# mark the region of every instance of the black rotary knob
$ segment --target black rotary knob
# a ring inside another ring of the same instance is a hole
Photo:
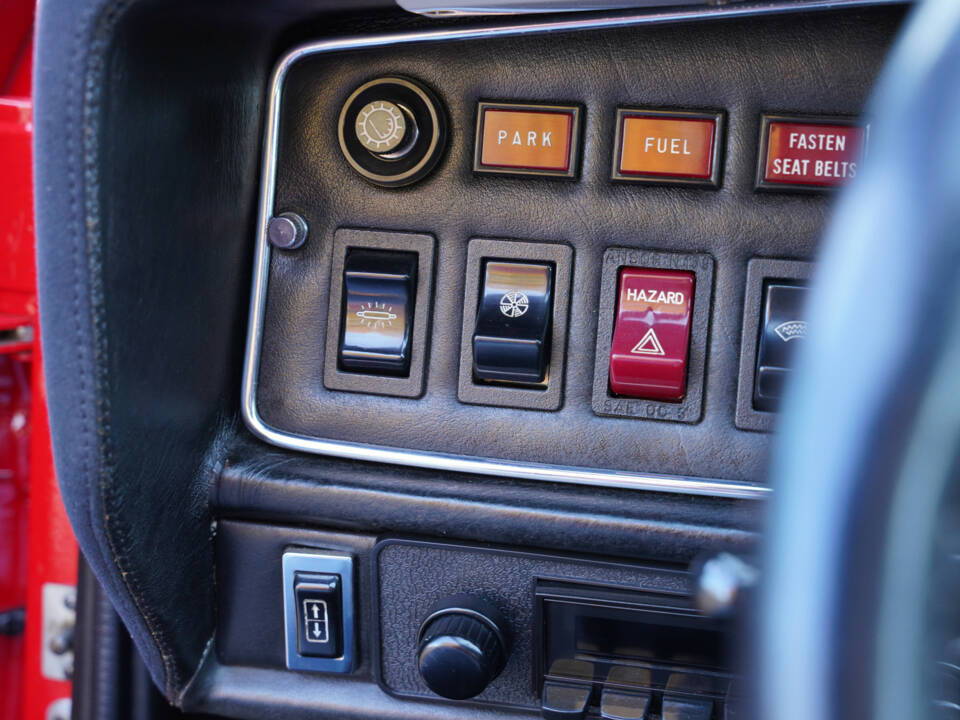
[[[508,638],[506,621],[496,607],[477,597],[470,595],[456,595],[442,600],[423,623],[420,630],[418,645],[418,669],[426,685],[438,695],[452,699],[466,699],[478,695],[502,671],[508,655]]]

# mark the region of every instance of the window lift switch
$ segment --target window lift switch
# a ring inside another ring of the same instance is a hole
[[[410,371],[411,337],[417,278],[417,254],[411,253],[358,249],[350,249],[347,254],[344,266],[341,332],[339,352],[339,367],[344,371],[376,375],[408,376]]]
[[[473,341],[474,376],[481,381],[539,384],[544,381],[549,362],[553,307],[553,269],[551,265],[519,262],[505,262],[489,260],[484,264],[482,286]]]
[[[286,666],[290,670],[336,673],[349,673],[353,671],[357,655],[356,638],[355,557],[309,549],[290,549],[284,550],[282,557],[283,637]]]
[[[764,291],[753,400],[754,407],[758,410],[771,412],[777,409],[795,352],[806,336],[807,326],[804,314],[804,307],[807,289],[803,286],[781,282],[767,284]]]
[[[294,583],[294,593],[297,606],[298,652],[301,656],[310,657],[335,658],[343,655],[342,630],[342,603],[341,576],[334,574],[304,573],[296,572]]]

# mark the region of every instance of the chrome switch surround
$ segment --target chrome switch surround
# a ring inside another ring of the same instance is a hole
[[[349,673],[355,668],[355,617],[354,560],[351,556],[304,550],[286,550],[282,557],[283,594],[284,604],[285,653],[287,669],[337,673]],[[295,592],[295,577],[297,572],[339,575],[341,584],[341,614],[343,651],[341,656],[336,658],[322,658],[301,655],[298,651],[299,628]]]

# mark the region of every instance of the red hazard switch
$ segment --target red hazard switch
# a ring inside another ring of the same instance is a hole
[[[616,320],[610,354],[609,382],[612,392],[618,395],[656,400],[681,401],[685,391],[693,295],[695,282],[693,272],[627,267],[620,270]]]

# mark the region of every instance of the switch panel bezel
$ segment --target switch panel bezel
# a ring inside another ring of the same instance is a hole
[[[348,673],[353,670],[355,657],[355,627],[354,560],[351,556],[299,550],[284,551],[282,563],[286,665],[288,669],[335,673]],[[341,583],[341,626],[343,650],[342,655],[336,658],[321,658],[301,655],[298,650],[299,631],[297,602],[295,594],[296,573],[310,573],[339,575]]]
[[[417,398],[423,395],[426,385],[426,371],[430,332],[434,277],[435,238],[430,234],[339,228],[335,231],[332,250],[329,300],[323,368],[323,384],[327,389],[411,398]],[[413,253],[418,256],[416,289],[411,320],[413,324],[410,340],[410,370],[406,377],[360,373],[341,369],[338,362],[343,306],[344,266],[349,249],[361,249]]]
[[[604,251],[599,301],[597,334],[592,401],[593,412],[598,416],[688,423],[699,423],[703,412],[703,392],[713,290],[714,258],[707,253],[669,253],[635,247],[610,247]],[[685,271],[693,273],[695,282],[688,354],[686,391],[681,402],[675,402],[616,396],[610,391],[609,380],[610,353],[616,315],[620,269],[630,267]]]
[[[763,484],[762,458],[769,444],[764,435],[739,431],[731,421],[736,389],[723,380],[737,375],[736,327],[741,321],[745,260],[756,255],[810,257],[830,200],[824,196],[793,198],[778,194],[760,195],[651,187],[644,191],[608,182],[613,133],[585,136],[582,183],[566,183],[476,176],[472,171],[472,143],[452,142],[432,179],[398,192],[379,190],[362,180],[344,163],[332,126],[320,133],[321,121],[359,85],[389,68],[428,81],[447,102],[453,126],[472,134],[476,101],[505,96],[501,76],[489,70],[499,63],[525,68],[529,55],[517,40],[536,25],[451,27],[310,41],[280,56],[266,95],[258,214],[241,403],[242,416],[251,434],[274,447],[331,458],[395,465],[401,468],[520,480],[747,499],[769,498],[773,490]],[[595,415],[582,401],[592,394],[595,323],[596,280],[605,247],[651,244],[665,251],[717,253],[716,324],[710,371],[717,381],[699,425],[630,424]],[[523,228],[539,228],[534,237],[563,239],[577,250],[577,271],[585,270],[568,326],[569,365],[564,375],[564,409],[528,426],[532,432],[501,432],[516,412],[487,407],[477,415],[456,399],[457,355],[437,351],[461,332],[464,242],[471,237],[532,237]],[[798,39],[789,22],[770,18],[771,30],[797,58],[816,70],[812,57],[844,58],[855,45],[863,55],[856,67],[829,66],[830,84],[776,86],[776,69],[760,68],[770,90],[764,100],[730,73],[715,73],[715,82],[706,89],[699,74],[677,74],[672,97],[657,96],[656,72],[668,47],[702,59],[704,46],[726,47],[706,26],[688,25],[685,43],[639,28],[636,18],[619,17],[568,23],[567,30],[589,29],[608,41],[598,65],[647,69],[636,76],[653,84],[626,98],[616,73],[586,72],[579,53],[559,52],[551,54],[555,76],[576,79],[593,125],[613,120],[612,109],[622,103],[726,108],[728,147],[755,147],[761,113],[774,106],[818,108],[858,116],[901,16],[879,10],[868,26],[845,16],[815,21],[818,53],[809,53],[809,38]],[[314,333],[326,318],[331,238],[336,228],[360,226],[431,232],[444,241],[437,249],[430,383],[421,401],[325,390],[322,383],[323,341]],[[314,239],[294,254],[271,247],[266,235],[270,218],[286,208],[303,212]],[[754,158],[727,152],[724,185],[739,177],[739,190],[754,185]],[[690,229],[688,219],[706,212],[715,221],[711,229]],[[751,34],[734,22],[730,37],[746,38]],[[791,220],[773,227],[767,220],[778,214]],[[584,226],[584,212],[593,212],[595,224]],[[514,89],[516,98],[534,99],[527,91]],[[681,448],[700,447],[698,454],[677,452]],[[584,442],[565,443],[571,432]],[[445,66],[447,58],[470,59]]]
[[[563,405],[563,395],[570,293],[573,264],[573,248],[564,243],[503,240],[486,238],[471,238],[467,251],[463,317],[458,384],[458,398],[462,403],[548,411],[557,411]],[[488,260],[553,264],[553,300],[550,356],[545,384],[541,389],[528,386],[487,383],[475,381],[473,369],[473,341],[484,263]]]
[[[808,261],[753,258],[748,262],[744,306],[735,420],[736,428],[770,433],[774,429],[777,413],[756,409],[753,404],[753,397],[764,291],[765,284],[771,281],[803,282],[809,280],[812,276],[814,265]]]

